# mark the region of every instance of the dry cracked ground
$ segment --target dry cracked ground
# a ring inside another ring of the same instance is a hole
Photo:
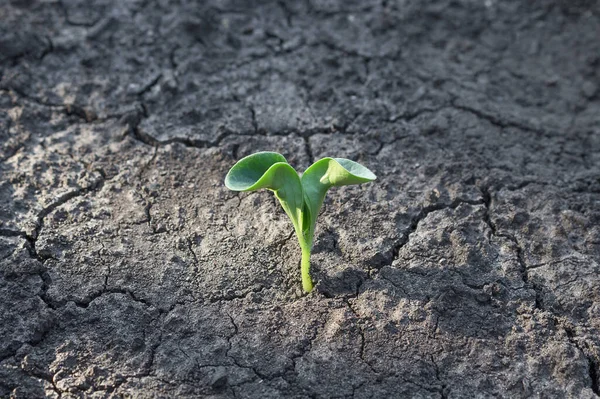
[[[4,0],[0,5],[0,398],[115,398],[119,397],[320,398],[598,397],[600,391],[600,3],[595,1],[405,0],[388,1],[102,0]],[[300,290],[299,249],[289,221],[270,192],[234,193],[223,187],[223,176],[238,158],[260,150],[280,151],[300,171],[322,156],[346,157],[365,164],[380,177],[374,183],[331,190],[320,217],[313,257],[314,292],[304,296]]]

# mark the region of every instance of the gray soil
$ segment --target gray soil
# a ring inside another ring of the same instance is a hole
[[[577,0],[531,1],[469,0],[323,1],[5,0],[0,3],[0,398],[167,398],[320,398],[599,397],[600,387],[600,2]],[[367,166],[379,176],[374,183],[331,190],[320,215],[313,257],[314,292],[302,295],[299,268],[300,251],[289,221],[270,192],[234,193],[223,187],[224,175],[238,158],[260,150],[279,151],[300,171],[322,156],[348,157]]]

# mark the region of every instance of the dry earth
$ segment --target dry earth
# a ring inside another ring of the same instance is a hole
[[[355,1],[5,0],[0,3],[0,397],[28,398],[187,397],[236,398],[320,398],[599,397],[600,377],[600,1],[403,0]],[[320,217],[313,258],[316,291],[306,296],[300,292],[299,249],[289,222],[270,192],[236,194],[225,189],[222,179],[235,160],[258,150],[279,150],[300,171],[322,156],[346,157],[364,163],[380,177],[375,183],[331,190]]]

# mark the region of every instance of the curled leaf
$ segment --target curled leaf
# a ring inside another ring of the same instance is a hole
[[[300,179],[294,168],[290,166],[282,155],[274,152],[259,152],[243,158],[234,165],[226,176],[225,185],[230,189],[236,191],[252,191],[262,189],[268,189],[273,191],[293,223],[296,230],[301,230],[300,224],[302,219],[303,197],[303,191]]]
[[[228,189],[235,191],[253,191],[264,187],[258,187],[257,184],[270,168],[277,163],[287,163],[286,159],[281,154],[274,152],[259,152],[243,158],[236,163],[229,171],[225,179],[225,184]]]
[[[306,201],[313,217],[312,230],[314,230],[314,225],[325,196],[328,189],[334,186],[340,186],[364,183],[372,181],[376,179],[375,174],[365,167],[353,161],[342,158],[324,158],[317,161],[306,170],[301,179]]]

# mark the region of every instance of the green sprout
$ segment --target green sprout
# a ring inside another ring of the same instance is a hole
[[[340,158],[323,158],[314,163],[300,176],[281,154],[273,152],[259,152],[240,159],[231,169],[226,176],[225,183],[226,187],[235,191],[252,191],[264,188],[273,191],[286,213],[292,221],[302,252],[301,268],[302,284],[304,291],[309,292],[313,289],[313,283],[310,276],[310,259],[317,217],[328,189],[334,186],[340,186],[364,183],[375,180],[376,176],[367,168],[351,160]]]

